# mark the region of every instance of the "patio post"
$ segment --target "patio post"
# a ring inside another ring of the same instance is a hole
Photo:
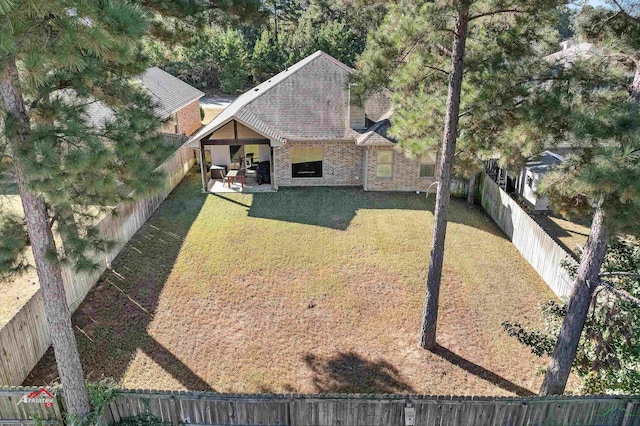
[[[204,148],[201,141],[201,146],[199,150],[200,158],[200,164],[202,183],[202,192],[207,192],[207,185],[206,172],[205,161]]]

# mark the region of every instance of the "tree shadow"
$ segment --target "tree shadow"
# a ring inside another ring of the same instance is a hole
[[[366,192],[360,187],[309,187],[293,188],[280,188],[276,193],[252,193],[253,200],[249,210],[250,217],[276,220],[309,225],[325,227],[337,230],[346,230],[360,210],[401,210],[434,211],[435,195],[427,197],[425,193],[417,194],[413,192]],[[467,205],[463,200],[451,198],[448,221],[479,228],[485,231],[504,238],[503,234],[493,224],[487,226],[486,216],[480,207]]]
[[[142,352],[188,390],[214,390],[174,354],[149,334],[148,329],[155,315],[161,293],[174,265],[187,234],[206,200],[205,196],[194,196],[200,181],[198,174],[191,172],[131,239],[112,263],[112,269],[104,272],[72,317],[76,338],[85,376],[97,381],[102,377],[110,377],[118,381],[122,379],[139,352]],[[53,351],[50,347],[22,385],[40,385],[57,381],[58,374]]]
[[[574,233],[588,238],[588,233],[584,233],[576,231],[569,231],[565,229],[545,214],[536,214],[535,220],[556,243],[575,259],[578,260],[578,256],[576,253],[576,248],[569,247],[561,238],[572,237]]]
[[[242,203],[238,201],[233,199],[216,193],[213,193],[209,195],[211,195],[220,199],[240,206],[249,209],[251,208],[251,205]]]
[[[312,354],[305,355],[304,361],[313,373],[313,383],[318,393],[382,393],[386,394],[393,393],[415,393],[413,388],[405,382],[396,368],[384,360],[370,361],[353,352],[345,352],[333,357],[324,359]]]
[[[535,393],[508,380],[503,377],[496,374],[473,362],[466,359],[444,347],[438,344],[433,352],[433,353],[441,357],[451,363],[482,379],[487,381],[507,391],[514,393],[519,396],[534,396]]]

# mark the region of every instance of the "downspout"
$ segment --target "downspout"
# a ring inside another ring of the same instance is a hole
[[[364,157],[363,176],[364,174],[363,181],[363,188],[365,192],[368,191],[368,168],[369,158],[368,160],[369,154],[369,149],[368,147],[364,147],[365,153]]]
[[[273,171],[272,181],[273,183],[273,189],[278,190],[277,180],[277,176],[276,155],[276,149],[280,148],[278,147],[273,147],[273,141],[272,139],[270,143],[272,146],[271,152],[272,150]]]

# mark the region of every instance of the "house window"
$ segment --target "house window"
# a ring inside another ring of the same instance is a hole
[[[323,146],[318,147],[292,147],[290,150],[291,157],[292,177],[295,178],[321,178],[323,175]]]
[[[436,169],[436,154],[433,152],[426,152],[420,156],[420,177],[434,177]]]
[[[393,174],[393,150],[381,150],[377,151],[376,172],[376,178],[392,178]]]

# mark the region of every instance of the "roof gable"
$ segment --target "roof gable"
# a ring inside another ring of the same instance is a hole
[[[140,82],[151,94],[154,105],[155,103],[154,112],[157,117],[162,120],[166,119],[173,113],[179,110],[188,104],[204,96],[204,93],[157,67],[153,67],[144,71],[140,76],[136,77]],[[88,123],[97,128],[104,128],[105,124],[115,119],[115,113],[109,106],[100,101],[95,101],[88,104],[85,108],[85,118]],[[74,96],[76,95],[67,93],[63,96]]]
[[[328,140],[353,138],[353,132],[348,125],[348,78],[352,71],[324,53],[317,56],[302,68],[268,89],[265,93],[246,106],[244,113],[248,113],[268,125],[277,133],[287,140]]]
[[[139,77],[143,86],[151,92],[152,97],[156,104],[155,112],[158,117],[163,119],[190,103],[204,96],[204,93],[170,74],[157,67],[153,67],[144,71]]]
[[[349,77],[354,70],[323,52],[318,51],[287,69],[241,95],[207,125],[190,139],[191,146],[197,146],[197,142],[206,138],[232,120],[237,120],[268,138],[281,144],[287,141],[355,140],[362,136],[349,126]],[[390,113],[390,95],[385,92],[371,100],[365,107],[365,112],[372,121],[377,121],[384,115],[386,119]]]

